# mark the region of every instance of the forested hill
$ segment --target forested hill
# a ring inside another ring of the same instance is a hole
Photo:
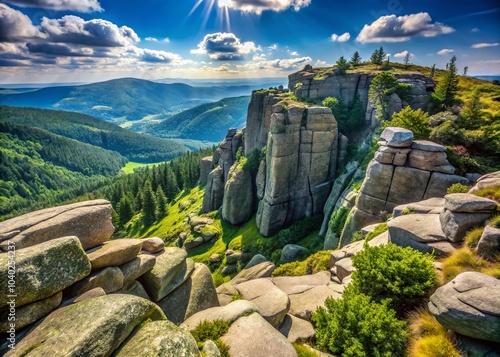
[[[240,87],[192,87],[188,85],[179,83],[169,84],[157,83],[145,80],[130,78],[124,78],[109,81],[77,86],[50,87],[28,92],[0,95],[0,104],[15,106],[32,107],[74,111],[117,123],[140,120],[150,115],[170,116],[200,104],[219,100],[226,97],[244,95],[249,95],[251,91],[246,86]]]
[[[0,120],[0,217],[6,215],[15,215],[17,210],[21,210],[28,207],[41,207],[50,205],[63,199],[72,198],[72,195],[82,194],[103,184],[106,176],[113,176],[117,174],[126,162],[126,158],[117,153],[50,133],[44,130],[6,122]]]
[[[42,129],[69,138],[73,139],[109,150],[115,151],[124,156],[131,161],[145,163],[167,161],[188,151],[186,146],[176,141],[163,139],[146,135],[135,133],[111,123],[86,115],[72,112],[16,107],[0,106],[0,120]]]
[[[143,128],[144,132],[154,135],[167,138],[175,137],[206,141],[219,142],[225,137],[228,128],[235,127],[240,129],[245,126],[247,110],[250,99],[249,95],[244,97],[226,98],[217,102],[205,104],[189,109],[164,120],[160,123],[147,125]]]

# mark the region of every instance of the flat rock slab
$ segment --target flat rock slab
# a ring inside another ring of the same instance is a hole
[[[117,267],[109,267],[94,272],[90,275],[74,284],[65,291],[65,296],[74,296],[79,295],[96,288],[101,288],[108,294],[122,289],[124,285],[124,279],[122,271]]]
[[[154,267],[156,263],[156,257],[152,255],[144,254],[140,254],[134,259],[120,266],[119,267],[123,274],[124,278],[124,285],[128,285],[138,278],[143,275]]]
[[[356,269],[353,265],[352,258],[345,258],[340,260],[335,263],[337,277],[342,281],[347,277],[351,275]]]
[[[229,352],[231,356],[238,357],[267,357],[271,356],[290,357],[298,357],[297,353],[289,341],[279,332],[274,328],[263,318],[258,313],[254,313],[248,316],[242,317],[232,324],[227,333],[221,337],[222,341],[227,344],[230,348]]]
[[[59,306],[62,300],[62,292],[58,292],[52,296],[20,307],[15,309],[15,324],[16,330],[20,330],[25,327],[33,323],[46,315]],[[9,314],[10,309],[7,307],[0,310],[0,333],[5,333],[10,329]]]
[[[500,186],[500,171],[490,173],[480,177],[477,181],[475,186],[470,190],[469,189],[469,193],[474,193],[482,189],[493,187],[497,187]]]
[[[177,324],[181,323],[191,316],[199,312],[210,308],[219,306],[219,302],[210,271],[206,265],[202,264],[196,264],[192,275],[183,283],[163,299],[157,303],[165,314],[169,320]]]
[[[435,293],[431,296],[428,306],[430,311],[444,327],[469,337],[500,343],[500,280],[490,276],[481,273],[471,272],[467,272],[459,275],[449,283],[437,289]]]
[[[397,217],[388,222],[389,239],[393,243],[403,247],[410,247],[425,253],[429,253],[433,252],[438,256],[443,256],[448,255],[457,249],[458,245],[451,242],[447,239],[441,227],[440,219],[440,215],[436,214],[410,214]]]
[[[94,248],[86,252],[92,266],[93,270],[106,267],[119,266],[135,259],[140,252],[142,247],[142,241],[137,239],[119,239],[106,242],[102,245]]]
[[[140,323],[149,318],[153,320],[164,320],[165,316],[155,304],[147,300],[128,295],[108,295],[84,301],[57,309],[44,319],[41,323],[16,345],[16,349],[9,352],[5,356],[79,356],[94,357],[109,356],[129,335]]]
[[[79,240],[75,237],[64,237],[46,242],[33,247],[17,250],[15,257],[15,290],[17,307],[39,300],[47,298],[66,288],[86,276],[90,273],[90,264]],[[9,254],[0,254],[0,271],[4,272],[0,276],[0,308],[5,307],[9,301],[8,278]]]
[[[272,273],[276,267],[272,262],[267,261],[256,265],[249,268],[244,269],[237,274],[231,281],[232,284],[237,284],[242,282],[266,277],[270,277]]]
[[[313,327],[311,323],[305,320],[296,317],[292,315],[287,314],[283,322],[278,330],[287,338],[290,343],[294,343],[298,341],[310,340],[315,337],[315,332]]]
[[[235,287],[244,299],[253,302],[259,309],[259,314],[277,329],[281,324],[290,307],[290,301],[287,294],[278,288],[268,279],[255,279],[236,285]]]
[[[155,301],[159,301],[175,288],[188,278],[194,268],[194,263],[190,260],[189,264],[186,262],[187,254],[185,250],[173,247],[167,247],[163,252],[156,254],[156,263],[152,270],[149,271],[140,278],[140,280],[151,298]]]
[[[195,329],[201,321],[208,321],[223,320],[231,324],[241,317],[254,313],[259,313],[258,307],[252,302],[244,300],[236,300],[225,306],[219,307],[213,307],[197,313],[187,319],[181,325],[191,330]]]
[[[432,152],[445,152],[446,148],[443,146],[439,144],[430,141],[424,140],[414,140],[411,145],[411,149],[415,149]]]
[[[11,219],[5,221],[0,224],[0,249],[6,251],[8,247],[7,239],[14,242],[17,249],[23,248],[39,244],[57,238],[67,236],[76,236],[80,240],[84,250],[97,246],[108,240],[112,235],[114,231],[111,214],[112,210],[110,202],[103,200],[93,200],[41,210],[30,213]]]
[[[147,238],[141,239],[142,243],[143,243],[142,248],[145,251],[152,253],[157,253],[163,250],[165,246],[164,242],[161,238],[157,237],[150,237],[152,238]]]
[[[289,295],[290,301],[290,308],[289,313],[297,317],[310,321],[311,313],[317,310],[318,307],[324,307],[324,302],[328,297],[337,298],[341,298],[343,289],[342,285],[334,283],[331,283],[327,285],[320,285],[301,293]]]
[[[271,278],[272,281],[277,287],[288,295],[293,294],[301,293],[310,289],[316,286],[324,285],[328,285],[330,282],[330,273],[326,271],[322,271],[312,275],[309,275],[290,277],[285,276],[281,277],[275,277]]]
[[[393,211],[393,218],[397,217],[402,216],[405,210],[411,214],[439,214],[444,211],[445,202],[445,198],[431,198],[426,200],[422,201],[405,204],[395,207]]]
[[[387,127],[381,134],[381,139],[385,140],[388,146],[397,147],[409,147],[412,143],[414,137],[413,133],[409,130],[403,128],[395,127]]]
[[[462,193],[456,193],[454,194],[449,194],[445,196],[445,208],[450,211],[455,212],[471,213],[475,212],[496,211],[498,203],[489,199],[477,196],[472,194]]]
[[[190,333],[178,327],[173,323],[169,321],[154,321],[148,323],[137,331],[119,350],[115,357],[129,357],[133,356],[150,357],[167,356],[192,357],[199,357],[200,355],[196,341]]]

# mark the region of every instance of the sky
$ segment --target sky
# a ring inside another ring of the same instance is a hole
[[[411,54],[411,63],[442,68],[455,54],[459,69],[468,66],[468,75],[500,75],[500,0],[457,0],[452,2],[435,0],[343,0],[56,0],[0,0],[0,84],[33,83],[93,82],[123,77],[133,77],[153,80],[165,78],[206,79],[284,77],[310,64],[316,67],[332,66],[342,55],[348,59],[357,51],[367,61],[373,51],[382,46],[392,61],[402,62],[407,52]]]

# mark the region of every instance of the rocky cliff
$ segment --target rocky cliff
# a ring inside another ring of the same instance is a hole
[[[314,69],[310,66],[306,66],[303,70],[289,75],[289,87],[295,94],[298,98],[321,99],[328,97],[343,98],[346,103],[352,103],[357,93],[359,95],[366,113],[366,121],[375,124],[375,111],[368,99],[368,94],[370,86],[375,74],[366,74],[361,72],[345,74],[339,74],[334,70]],[[405,83],[411,85],[411,89],[408,102],[404,102],[395,94],[390,97],[390,104],[391,112],[396,112],[402,109],[406,105],[410,105],[413,109],[426,108],[430,93],[433,92],[435,84],[432,79],[419,73],[406,73],[404,74],[394,74],[399,82]]]

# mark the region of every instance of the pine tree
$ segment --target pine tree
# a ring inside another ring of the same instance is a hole
[[[431,67],[430,78],[433,78],[435,73],[435,66],[437,65],[433,64],[432,69]]]
[[[151,225],[155,222],[155,209],[156,211],[155,202],[155,197],[151,186],[151,182],[147,180],[143,188],[141,196],[142,198],[142,206],[143,222],[146,228]]]
[[[358,131],[364,126],[365,122],[365,112],[363,109],[363,104],[359,94],[356,94],[352,104],[351,109],[349,113],[348,126],[349,132]]]
[[[388,104],[388,99],[389,95],[393,93],[397,90],[398,86],[397,80],[395,76],[389,72],[381,72],[374,78],[370,86],[369,93],[369,100],[372,102],[379,112],[378,118],[388,120]]]
[[[168,200],[171,201],[175,198],[180,191],[177,181],[177,180],[173,171],[170,164],[166,164],[165,173],[164,171],[165,178],[164,176],[165,184],[165,189],[164,191]]]
[[[358,51],[355,51],[350,61],[350,63],[353,67],[357,66],[361,64],[361,56],[360,56]]]
[[[454,55],[447,65],[447,70],[442,77],[441,77],[433,95],[433,99],[442,110],[447,107],[451,107],[455,102],[458,89],[458,81],[456,61],[456,57]]]
[[[470,99],[466,101],[464,106],[460,114],[460,115],[465,122],[465,127],[472,130],[477,129],[482,125],[483,119],[483,111],[481,110],[480,95],[479,88],[476,86],[473,91]]]
[[[411,56],[412,56],[410,52],[407,51],[407,52],[404,58],[404,62],[405,68],[409,68],[408,67],[410,63]]]
[[[155,205],[155,209],[156,221],[158,221],[162,219],[166,216],[167,212],[167,198],[164,193],[161,187],[162,186],[158,186],[155,197],[156,198]]]
[[[133,217],[134,213],[133,207],[131,199],[127,196],[123,196],[119,202],[117,206],[117,212],[119,216],[119,222],[122,227]]]
[[[349,69],[349,63],[344,57],[342,55],[336,63],[337,69],[338,74],[345,74],[347,69]]]
[[[463,70],[463,75],[466,76],[468,72],[468,66],[465,66]]]
[[[376,65],[378,66],[378,65],[382,64],[382,63],[387,55],[386,54],[382,46],[377,50],[375,50],[371,56],[371,62]]]

